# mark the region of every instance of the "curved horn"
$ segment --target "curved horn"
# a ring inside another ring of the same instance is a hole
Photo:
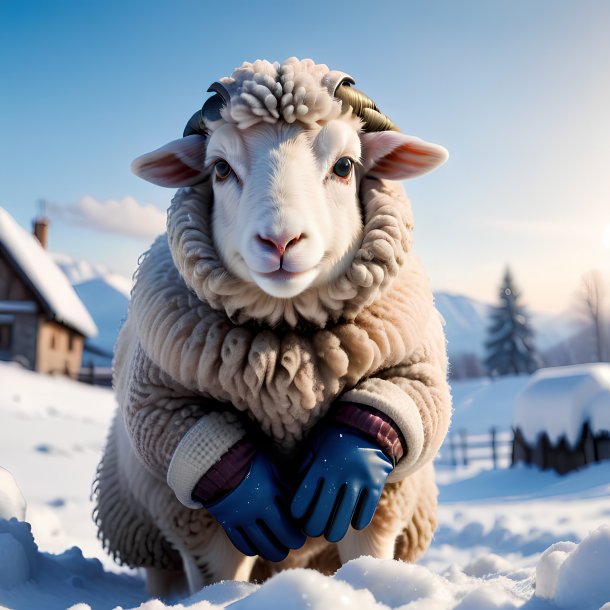
[[[228,104],[230,100],[230,95],[228,91],[224,85],[216,80],[206,91],[216,93],[221,96],[222,100],[223,100],[224,104]]]
[[[364,132],[385,131],[399,131],[398,127],[385,115],[379,110],[373,100],[365,94],[357,89],[351,86],[351,79],[342,79],[338,84],[334,92],[334,97],[338,98],[342,103],[344,113],[349,107],[364,123]]]
[[[183,137],[197,134],[202,135],[206,135],[206,130],[203,117],[202,109],[194,113],[187,123],[184,129],[183,133]]]
[[[352,85],[356,84],[354,79],[346,73],[338,71],[330,71],[322,77],[322,84],[327,90],[330,95],[334,96],[337,89],[340,85],[346,82]]]
[[[220,109],[228,103],[230,96],[226,88],[219,82],[215,82],[206,90],[215,94],[206,100],[201,110],[194,113],[187,123],[183,132],[183,137],[196,134],[203,135],[207,135],[204,119],[214,121],[221,118]]]

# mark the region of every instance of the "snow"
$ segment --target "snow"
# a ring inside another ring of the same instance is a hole
[[[564,436],[573,447],[578,443],[584,423],[589,422],[593,434],[610,430],[610,364],[592,364],[542,369],[536,372],[517,398],[514,413],[513,426],[520,429],[528,443],[535,444],[539,435],[546,432],[551,442],[555,444]]]
[[[529,383],[530,375],[512,375],[488,379],[466,380],[452,383],[453,412],[452,423],[452,431],[464,429],[473,434],[487,433],[493,427],[502,430],[511,430],[513,414],[513,405],[515,397]]]
[[[65,253],[51,252],[50,255],[55,262],[62,270],[68,278],[71,284],[74,286],[94,280],[103,280],[129,300],[132,286],[132,280],[122,275],[110,271],[105,265],[97,263],[92,263],[82,260],[76,260]]]
[[[592,533],[580,544],[561,542],[550,546],[542,556],[536,568],[536,595],[553,601],[559,609],[598,608],[610,599],[610,580],[608,576],[610,553],[610,526],[602,526]]]
[[[149,600],[141,573],[117,568],[101,549],[91,519],[90,486],[109,422],[116,407],[112,392],[63,379],[36,375],[12,365],[0,364],[0,464],[13,474],[28,502],[25,521],[0,521],[0,607],[32,609],[139,608],[143,610],[160,610],[168,607],[201,610],[249,610],[355,608],[363,610],[480,610],[521,608],[529,610],[610,610],[610,580],[607,576],[610,559],[610,461],[565,476],[524,466],[494,471],[479,468],[439,469],[440,495],[439,525],[432,546],[418,565],[362,557],[346,564],[332,578],[304,569],[283,572],[261,585],[228,581],[205,588],[184,600]],[[483,411],[483,399],[507,406],[528,379],[517,377],[503,381],[456,384],[456,418],[465,426],[472,426]],[[13,489],[13,477],[0,478],[0,490]],[[511,415],[494,408],[495,416],[507,422]]]
[[[127,315],[129,296],[125,295],[121,286],[117,290],[112,276],[105,276],[99,278],[91,279],[75,285],[74,288],[80,298],[87,307],[94,319],[99,331],[98,337],[93,341],[89,342],[111,354],[120,328]],[[87,353],[84,357],[85,363],[90,357]]]
[[[0,467],[0,519],[5,519],[16,518],[20,520],[24,520],[26,503],[22,493],[12,475],[4,468]]]
[[[119,330],[127,315],[132,281],[124,276],[111,272],[104,265],[75,260],[68,255],[61,253],[52,253],[53,258],[73,284],[74,289],[94,319],[99,331],[97,338],[93,341],[88,341],[85,347],[90,346],[101,350],[109,355],[98,354],[86,349],[83,355],[83,363],[86,367],[92,362],[97,368],[110,366],[114,346]]]
[[[96,325],[66,277],[35,237],[20,227],[4,208],[0,208],[0,242],[19,266],[27,275],[40,296],[54,314],[57,320],[70,326],[87,337],[91,337],[97,334]]]

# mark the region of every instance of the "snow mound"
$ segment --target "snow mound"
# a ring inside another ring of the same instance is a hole
[[[80,603],[82,608],[114,608],[118,603],[137,604],[146,598],[143,581],[134,576],[105,573],[98,559],[84,559],[80,548],[74,547],[59,555],[41,553],[34,541],[29,523],[12,520],[0,520],[0,605],[12,608],[42,608],[46,610],[63,609]]]
[[[469,564],[464,569],[464,573],[470,576],[480,578],[484,578],[493,575],[509,573],[513,569],[511,564],[505,558],[493,553],[486,555],[478,558]]]
[[[564,435],[572,446],[578,443],[583,425],[588,422],[593,434],[610,430],[610,364],[591,364],[541,369],[534,374],[516,401],[513,423],[513,428],[519,428],[527,441],[534,444],[541,433],[546,432],[551,442],[556,444]]]
[[[610,526],[605,525],[594,531],[579,544],[561,542],[553,545],[544,552],[536,567],[536,597],[552,600],[555,606],[563,610],[598,610],[601,606],[610,601],[610,583],[608,565],[610,554]]]
[[[21,520],[25,520],[26,501],[13,476],[5,469],[0,466],[0,519],[6,519],[15,518]]]
[[[393,608],[423,600],[427,602],[438,602],[446,605],[454,597],[448,592],[449,583],[443,578],[433,573],[428,569],[419,565],[407,564],[390,560],[379,560],[368,556],[346,563],[336,574],[334,578],[346,582],[356,589],[367,586],[375,596],[376,601]]]
[[[524,607],[557,608],[561,610],[596,610],[608,606],[610,595],[607,560],[610,555],[610,526],[602,526],[579,543],[558,542],[546,550],[538,562],[534,579],[533,569],[514,571],[505,559],[492,555],[480,559],[462,570],[454,565],[440,576],[425,566],[364,557],[348,562],[332,578],[308,569],[294,569],[279,573],[261,585],[228,581],[209,586],[176,605],[158,600],[147,600],[144,583],[138,576],[105,572],[98,559],[85,559],[77,546],[59,555],[41,553],[34,541],[29,524],[13,520],[0,520],[0,606],[49,609],[60,608],[138,608],[142,610],[161,610],[165,608],[191,608],[195,610],[285,610],[321,610],[347,608],[366,610],[505,610]]]

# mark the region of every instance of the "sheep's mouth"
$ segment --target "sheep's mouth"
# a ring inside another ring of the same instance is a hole
[[[309,274],[315,273],[315,268],[312,268],[305,271],[295,272],[286,270],[282,268],[276,270],[271,272],[253,272],[258,276],[267,280],[280,281],[287,281],[304,279]]]
[[[288,271],[281,268],[271,272],[259,272],[251,271],[254,280],[259,287],[264,292],[275,298],[288,299],[296,297],[309,287],[316,278],[318,271],[317,266],[304,271],[298,272]]]

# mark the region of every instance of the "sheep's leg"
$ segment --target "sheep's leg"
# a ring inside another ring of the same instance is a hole
[[[396,539],[399,532],[391,531],[384,527],[377,527],[374,520],[368,527],[362,530],[356,530],[350,527],[343,539],[337,543],[341,563],[343,564],[352,559],[362,556],[372,556],[379,559],[393,559]]]
[[[152,597],[166,599],[175,596],[182,596],[188,593],[189,589],[185,572],[182,570],[166,570],[154,567],[150,567],[146,569],[146,579],[147,591]]]
[[[204,586],[223,580],[249,581],[257,557],[251,557],[243,554],[234,547],[224,532],[218,529],[203,548],[199,551],[194,549],[181,553],[190,592],[194,593]]]

